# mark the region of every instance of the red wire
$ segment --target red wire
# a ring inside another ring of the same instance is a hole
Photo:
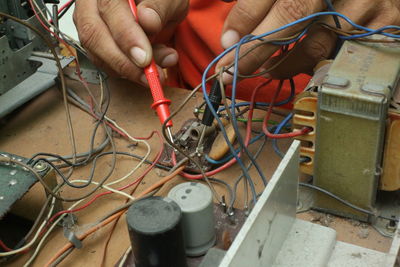
[[[255,99],[258,91],[263,87],[269,84],[273,80],[267,80],[256,87],[253,91],[251,98],[251,103],[249,109],[248,120],[246,128],[245,146],[247,147],[249,143],[251,136],[252,119],[255,103]],[[293,137],[306,134],[312,130],[306,127],[302,129],[302,130],[290,133],[284,134],[272,134],[267,131],[266,135],[270,138],[286,138]],[[236,159],[234,158],[229,161],[223,165],[211,171],[205,173],[206,176],[212,176],[226,169],[236,163]],[[277,90],[272,101],[264,121],[265,127],[269,126],[265,122],[268,122],[270,115],[272,111],[273,103],[275,103],[277,97],[282,87],[283,81],[281,81],[278,86]],[[202,179],[204,175],[200,174],[195,175],[181,172],[180,175],[187,179]],[[176,163],[176,156],[174,152],[172,154],[172,160],[175,165]],[[241,153],[237,154],[240,158]],[[265,133],[264,126],[263,126],[263,130]]]
[[[75,53],[72,50],[69,45],[54,32],[49,28],[47,27],[40,17],[35,8],[33,4],[32,0],[29,0],[29,4],[35,15],[35,16],[43,28],[52,35],[61,43],[67,48],[71,55],[75,55]],[[76,56],[75,56],[76,68],[76,73],[79,78],[85,85],[86,86],[88,86],[86,81],[81,75],[80,65],[78,60]]]
[[[4,243],[3,242],[0,238],[0,246],[3,250],[7,252],[12,251],[12,249],[11,249]]]
[[[153,169],[161,157],[162,154],[164,150],[163,142],[160,133],[157,131],[153,131],[150,136],[145,138],[146,139],[150,139],[154,134],[155,132],[158,136],[160,141],[160,146],[161,148],[153,162],[141,175],[141,176],[131,183],[117,189],[119,191],[126,189],[139,182]],[[115,192],[110,191],[106,191],[106,192],[101,193],[92,198],[91,200],[82,206],[78,208],[71,210],[64,210],[57,213],[50,218],[47,225],[48,225],[54,221],[57,217],[63,214],[70,213],[72,213],[80,211],[92,204],[96,199],[102,196],[114,193]]]
[[[301,130],[297,130],[290,133],[277,134],[273,134],[268,131],[268,121],[272,112],[272,109],[275,102],[282,88],[282,87],[284,80],[280,80],[278,87],[272,99],[270,104],[266,115],[263,122],[262,129],[265,134],[268,138],[275,139],[291,138],[309,133],[311,129],[307,127],[302,128]]]
[[[260,88],[265,86],[269,84],[272,80],[270,79],[266,81],[257,86],[254,90],[252,95],[251,102],[249,110],[249,115],[248,122],[246,130],[245,145],[247,147],[249,143],[251,136],[252,119],[254,107],[255,105],[255,97],[256,93]],[[236,163],[236,159],[232,157],[232,159],[219,167],[215,169],[205,173],[206,176],[212,176],[226,169]],[[180,175],[187,179],[192,179],[190,180],[198,179],[202,179],[204,175],[200,174],[195,175],[184,172],[181,172]],[[174,152],[172,154],[172,159],[174,166],[176,163],[176,156]],[[238,157],[242,156],[239,152]]]
[[[59,14],[73,2],[73,0],[70,0],[70,1],[61,6],[58,10],[58,14]],[[48,21],[52,24],[53,24],[53,20],[51,19]]]
[[[59,8],[58,13],[59,14],[73,2],[73,0],[71,0],[69,1],[63,5]]]

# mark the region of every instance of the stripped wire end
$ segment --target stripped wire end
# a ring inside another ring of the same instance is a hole
[[[167,127],[166,129],[167,129],[168,136],[172,144],[174,144],[174,140],[173,135],[171,129],[171,127]]]

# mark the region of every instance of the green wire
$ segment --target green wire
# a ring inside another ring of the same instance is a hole
[[[252,119],[252,122],[263,122],[263,119],[261,118],[256,118]],[[270,125],[276,125],[279,123],[275,121],[269,120],[268,123]],[[248,122],[248,119],[242,118],[237,118],[238,121],[243,122]]]
[[[256,118],[252,119],[252,122],[263,122],[263,119],[261,118]],[[278,125],[278,122],[271,120],[269,120],[268,123],[270,125]],[[243,122],[248,122],[248,120],[244,118],[237,118],[238,121]],[[204,113],[204,109],[199,109],[198,112],[200,113]]]

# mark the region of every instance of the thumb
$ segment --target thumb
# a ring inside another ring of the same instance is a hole
[[[261,22],[265,17],[273,5],[275,1],[271,0],[239,0],[232,8],[229,13],[225,21],[222,33],[221,42],[222,47],[225,49],[229,47],[238,42],[240,38],[252,32]]]

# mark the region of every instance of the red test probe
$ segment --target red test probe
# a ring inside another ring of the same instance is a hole
[[[151,61],[150,65],[144,68],[144,72],[147,79],[154,102],[151,106],[152,109],[156,110],[158,117],[162,125],[170,115],[169,106],[171,102],[169,99],[165,98],[162,86],[160,80],[159,74],[154,58]],[[137,11],[136,4],[134,0],[128,0],[132,13],[137,22]],[[166,124],[168,134],[171,142],[174,142],[171,130],[172,124],[172,120],[169,120]]]

